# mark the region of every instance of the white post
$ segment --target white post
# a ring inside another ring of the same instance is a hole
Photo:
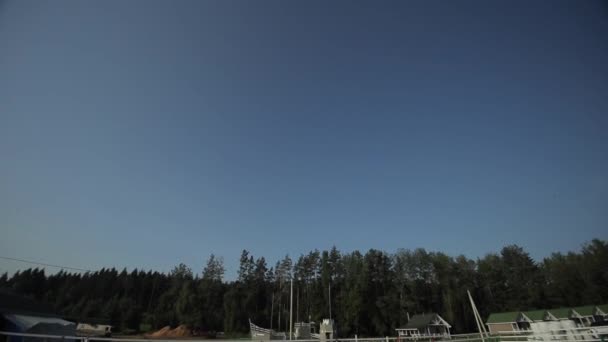
[[[484,338],[483,333],[484,331],[480,325],[477,312],[476,307],[473,300],[471,295],[469,291],[467,289],[467,293],[470,300],[471,305],[475,318],[476,324],[478,328],[480,334],[481,340],[481,342],[484,342]]]
[[[289,328],[290,338],[288,339],[292,340],[293,333],[292,335],[293,323],[292,321],[293,317],[293,276],[291,277],[290,294],[290,330]]]
[[[273,311],[274,301],[274,292],[272,292],[271,301],[271,308],[270,325],[270,330],[272,330],[273,319],[273,315],[274,309]]]
[[[332,317],[331,308],[331,281],[328,286],[328,290],[329,304],[329,315],[330,321]]]

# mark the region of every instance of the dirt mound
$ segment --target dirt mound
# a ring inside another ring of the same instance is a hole
[[[159,330],[148,335],[148,336],[153,338],[174,337],[191,337],[192,335],[191,330],[185,325],[181,325],[172,330],[170,326],[166,326]]]
[[[191,331],[186,325],[181,325],[171,331],[171,337],[188,337],[192,336]]]

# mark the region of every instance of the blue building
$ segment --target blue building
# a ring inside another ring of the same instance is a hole
[[[75,336],[76,324],[65,320],[55,313],[49,305],[44,304],[23,296],[17,295],[0,289],[0,331],[23,333],[70,336]],[[40,339],[14,336],[6,337],[2,336],[0,341],[6,340],[8,342],[40,342]]]

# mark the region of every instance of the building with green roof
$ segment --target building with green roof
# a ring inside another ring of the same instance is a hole
[[[586,317],[593,316],[597,307],[594,305],[588,305],[586,306],[580,306],[572,308],[573,311],[582,317]]]
[[[553,309],[547,310],[555,319],[559,320],[566,319],[570,319],[572,310],[569,308],[556,308],[558,309]]]
[[[599,308],[604,305],[597,306],[595,305],[588,305],[586,306],[581,306],[572,308],[573,314],[572,319],[576,321],[578,326],[590,326],[593,322],[604,321],[605,317],[605,313]]]
[[[599,305],[598,308],[600,312],[601,315],[603,316],[604,320],[608,320],[608,304],[603,304],[605,305]]]
[[[517,331],[518,329],[517,321],[521,313],[518,311],[511,311],[513,312],[494,313],[490,314],[486,323],[488,327],[489,333],[494,333],[512,331]]]
[[[555,318],[546,310],[534,310],[530,311],[526,311],[521,313],[526,316],[530,321],[537,321],[554,320]]]
[[[559,330],[561,331],[574,329],[578,327],[585,327],[597,322],[608,321],[608,304],[602,305],[594,305],[580,306],[572,308],[562,308],[521,311],[515,311],[490,314],[486,323],[491,333],[518,331],[545,332]]]

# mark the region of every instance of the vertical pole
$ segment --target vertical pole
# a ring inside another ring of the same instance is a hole
[[[299,322],[299,287],[297,288],[296,303],[296,322]]]
[[[272,330],[273,318],[273,314],[274,298],[274,292],[272,292],[271,301],[271,309],[270,326],[270,330]]]
[[[291,277],[290,292],[290,325],[289,330],[290,338],[288,339],[292,340],[292,339],[293,319],[293,276]]]
[[[330,320],[332,318],[331,305],[331,283],[329,283],[328,289],[329,305],[329,316]]]
[[[467,290],[467,292],[471,305],[475,318],[476,324],[478,328],[480,334],[481,342],[484,342],[483,330],[482,329],[480,323],[478,319],[478,315],[476,313],[476,308],[473,300],[469,290]]]

